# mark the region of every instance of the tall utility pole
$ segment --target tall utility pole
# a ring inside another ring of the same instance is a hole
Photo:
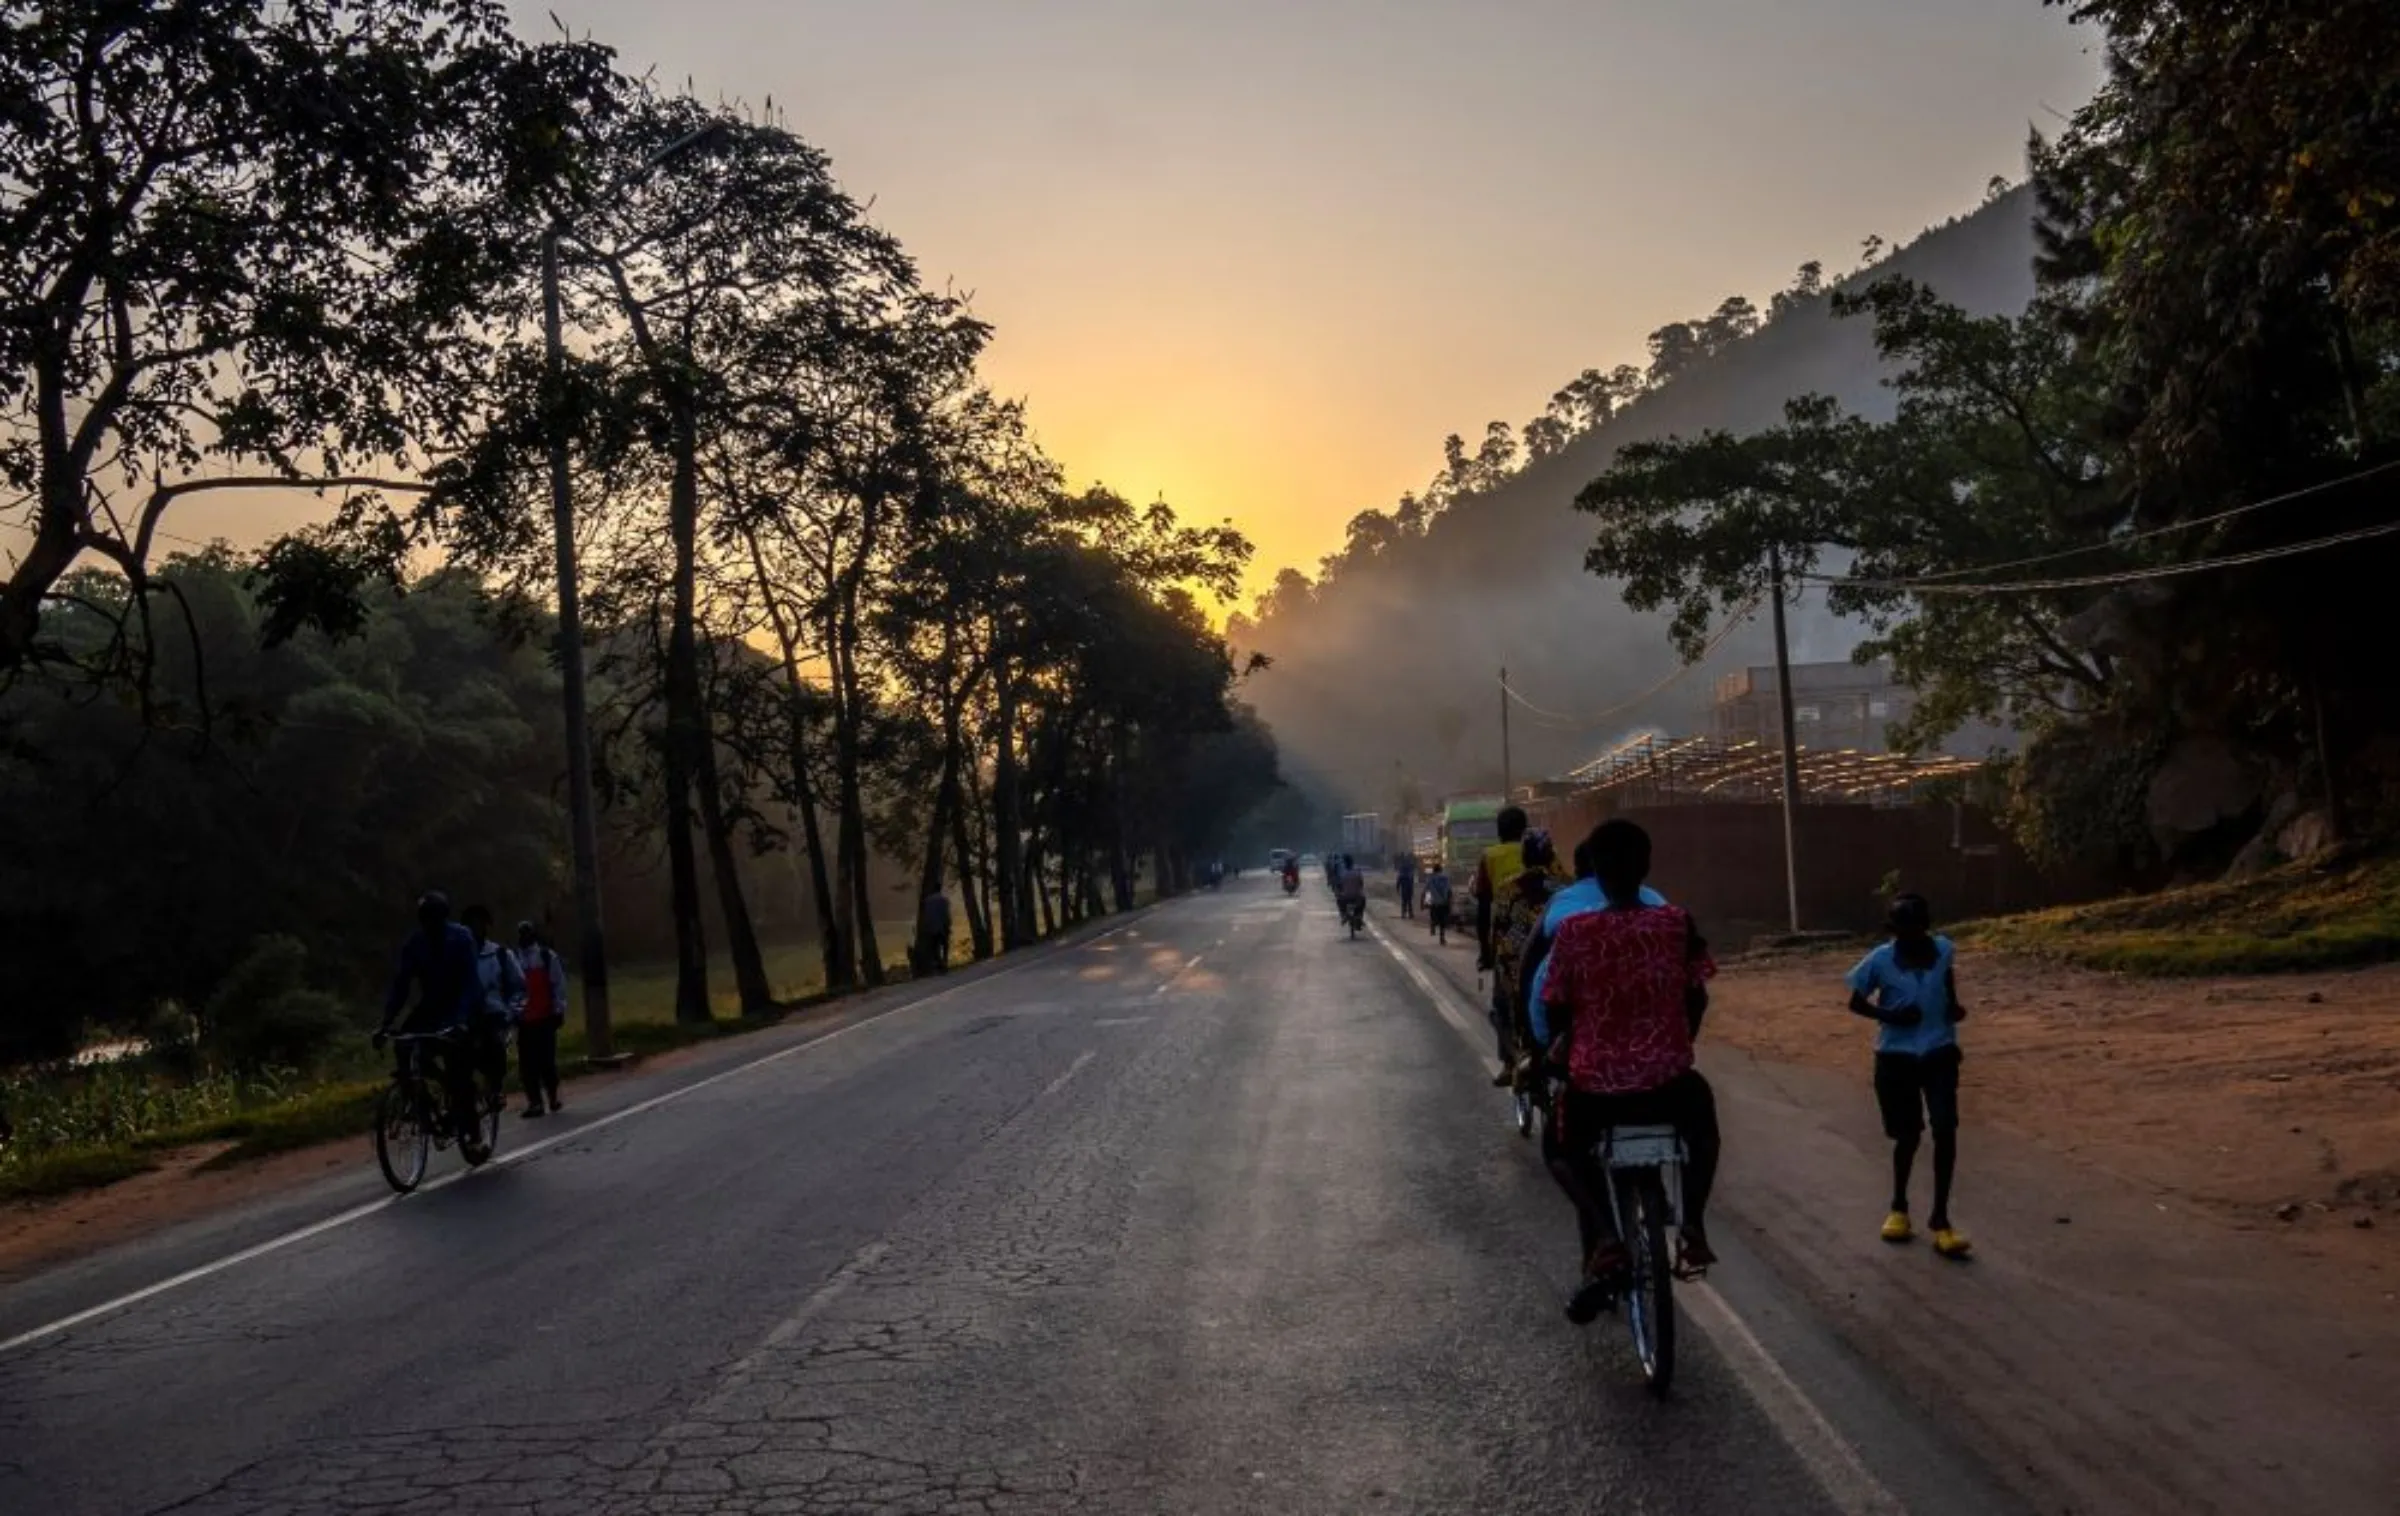
[[[1500,671],[1500,729],[1503,784],[1502,789],[1503,805],[1507,803],[1513,792],[1513,770],[1510,743],[1510,699],[1507,670],[1503,666]]]
[[[1770,547],[1770,564],[1773,634],[1782,745],[1782,810],[1790,932],[1797,934],[1801,929],[1800,898],[1797,879],[1796,808],[1799,801],[1799,770],[1796,747],[1794,705],[1784,603],[1784,582],[1779,549]]]
[[[578,953],[589,1062],[615,1063],[604,933],[586,677],[571,486],[571,458],[566,413],[561,244],[569,229],[563,216],[551,219],[541,242],[544,313],[547,451],[556,562],[560,657]],[[629,190],[663,165],[722,133],[722,123],[712,123],[669,143],[647,157],[619,188]]]

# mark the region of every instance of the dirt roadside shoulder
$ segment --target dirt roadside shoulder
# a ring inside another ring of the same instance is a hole
[[[2255,980],[2128,981],[1984,954],[1961,958],[1968,1055],[1958,1217],[1977,1239],[1977,1259],[1961,1266],[1878,1241],[1889,1163],[1867,1081],[1871,1028],[1843,1011],[1846,954],[1730,960],[1718,982],[1702,1051],[1727,1127],[1720,1212],[1837,1340],[1969,1445],[2034,1509],[2045,1512],[2246,1511],[2294,1504],[2340,1516],[2391,1516],[2400,1476],[2391,1408],[2400,1404],[2400,1226],[2376,1177],[2393,1164],[2391,1058],[2400,1045],[2400,970]],[[1472,947],[1440,949],[1406,927],[1392,935],[1471,994]]]

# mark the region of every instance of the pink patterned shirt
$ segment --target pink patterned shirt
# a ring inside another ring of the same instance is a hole
[[[1572,1088],[1588,1093],[1625,1094],[1656,1089],[1693,1067],[1693,1044],[1686,1006],[1687,992],[1715,975],[1715,967],[1684,909],[1668,906],[1588,912],[1566,920],[1549,954],[1544,1000],[1573,1017],[1567,1061]]]

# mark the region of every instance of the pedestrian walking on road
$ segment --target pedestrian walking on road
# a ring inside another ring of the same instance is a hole
[[[544,939],[532,921],[525,921],[518,924],[518,963],[527,993],[518,1031],[519,1069],[527,1103],[521,1117],[529,1119],[560,1111],[557,1041],[567,1010],[566,972],[562,957]]]
[[[1414,919],[1414,905],[1417,883],[1417,859],[1412,855],[1403,854],[1399,863],[1395,884],[1402,919]]]
[[[1893,1144],[1891,1204],[1880,1234],[1885,1242],[1902,1245],[1914,1237],[1908,1193],[1913,1163],[1929,1125],[1933,1142],[1934,1192],[1928,1221],[1937,1255],[1962,1260],[1972,1251],[1968,1238],[1952,1224],[1949,1208],[1956,1161],[1961,1053],[1955,1027],[1967,1014],[1958,997],[1951,940],[1932,932],[1932,909],[1923,895],[1903,894],[1893,900],[1888,917],[1893,939],[1869,953],[1848,975],[1850,1012],[1877,1022],[1873,1084],[1885,1132]]]
[[[1427,910],[1429,929],[1439,943],[1445,945],[1452,920],[1453,898],[1452,884],[1443,861],[1437,857],[1424,881],[1424,900]]]

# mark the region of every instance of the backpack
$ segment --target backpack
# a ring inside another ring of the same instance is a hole
[[[1512,880],[1504,914],[1494,927],[1495,976],[1503,991],[1513,999],[1517,991],[1516,971],[1546,912],[1550,890],[1544,878],[1535,892],[1530,896]]]

